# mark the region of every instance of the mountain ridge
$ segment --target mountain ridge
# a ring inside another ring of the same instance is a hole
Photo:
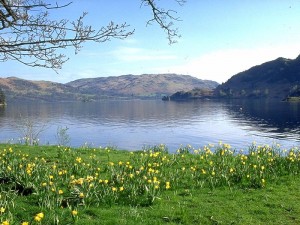
[[[4,92],[6,96],[7,102],[12,101],[30,101],[34,100],[49,101],[87,101],[111,98],[160,98],[164,95],[168,95],[181,90],[187,90],[195,88],[203,88],[214,89],[218,84],[217,82],[208,80],[202,80],[189,75],[167,74],[144,74],[140,75],[126,75],[106,77],[88,78],[84,78],[72,81],[65,84],[48,81],[43,81],[27,80],[15,77],[0,78],[0,87]]]
[[[88,101],[115,98],[121,98],[130,99],[134,98],[145,99],[160,99],[165,96],[165,100],[174,100],[178,99],[182,100],[204,98],[246,98],[269,99],[287,99],[300,100],[300,55],[295,59],[289,59],[281,57],[252,67],[244,71],[234,75],[224,83],[220,85],[216,81],[198,79],[189,75],[167,74],[159,74],[125,75],[106,77],[88,78],[78,79],[64,84],[47,81],[33,81],[21,79],[16,77],[0,78],[0,88],[5,93],[7,101],[23,100],[62,101]]]
[[[94,93],[95,90],[100,91],[107,92],[112,95],[116,94],[121,96],[126,95],[145,97],[148,96],[156,96],[160,99],[163,95],[172,94],[174,90],[178,91],[183,90],[188,90],[191,88],[206,88],[213,89],[219,84],[213,81],[203,80],[193,77],[189,75],[165,74],[143,74],[141,75],[123,75],[116,77],[107,77],[89,78],[76,80],[71,82],[67,83],[67,85],[78,88],[86,93]]]

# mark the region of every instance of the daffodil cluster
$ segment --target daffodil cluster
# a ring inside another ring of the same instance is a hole
[[[33,156],[21,150],[15,150],[11,147],[0,150],[0,177],[1,181],[0,208],[0,224],[47,224],[46,220],[59,221],[61,215],[68,216],[74,222],[80,219],[80,210],[93,206],[119,204],[135,206],[148,206],[153,204],[161,198],[163,192],[175,193],[177,189],[194,189],[199,190],[204,187],[215,188],[220,186],[233,187],[263,188],[280,177],[291,174],[298,175],[300,171],[300,149],[281,150],[279,146],[261,146],[251,145],[247,151],[236,151],[227,144],[220,143],[216,146],[212,145],[205,146],[201,149],[195,149],[191,146],[180,147],[175,154],[170,154],[165,146],[161,145],[135,152],[122,152],[122,157],[116,156],[118,152],[112,148],[88,149],[74,149],[57,147],[57,157],[47,157],[47,153]],[[26,196],[34,195],[40,212],[32,212],[27,218],[21,219],[14,216],[18,208],[14,201],[19,196]],[[60,210],[67,210],[69,213],[60,213]]]

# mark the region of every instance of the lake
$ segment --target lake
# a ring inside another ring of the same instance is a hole
[[[265,144],[272,145],[277,143],[286,148],[290,148],[296,146],[300,147],[300,103],[271,101],[247,100],[218,101],[202,100],[183,102],[166,102],[159,100],[110,100],[97,102],[31,103],[10,103],[4,108],[0,108],[0,142],[19,143],[24,135],[24,121],[30,121],[36,131],[42,131],[38,136],[40,144],[58,144],[57,132],[59,128],[68,128],[67,134],[70,138],[70,145],[76,147],[87,145],[93,147],[114,146],[120,149],[133,150],[139,150],[145,147],[161,144],[165,144],[172,153],[182,145],[190,144],[195,148],[199,148],[209,144],[227,143],[238,150],[245,149],[254,142],[260,145]]]

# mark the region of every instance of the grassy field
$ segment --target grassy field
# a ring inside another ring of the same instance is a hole
[[[246,152],[235,152],[226,144],[220,144],[216,146],[206,146],[201,149],[194,149],[190,146],[180,148],[176,154],[170,154],[164,146],[157,146],[141,151],[132,152],[119,150],[109,147],[99,149],[89,148],[73,148],[53,146],[34,146],[1,144],[0,149],[0,225],[15,224],[142,224],[256,224],[300,224],[300,149],[283,150],[278,146],[250,146]]]

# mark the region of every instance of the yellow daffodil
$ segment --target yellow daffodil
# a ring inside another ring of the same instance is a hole
[[[78,215],[78,211],[74,210],[71,211],[73,212],[71,212],[73,216],[77,216]]]
[[[38,213],[37,216],[41,217],[39,218],[44,218],[44,213],[42,212]]]
[[[44,218],[44,214],[45,213],[41,212],[37,214],[36,215],[34,218],[35,221],[39,222]]]
[[[9,225],[9,221],[6,220],[2,222],[1,225]]]
[[[76,160],[76,162],[81,163],[82,162],[82,158],[81,157],[77,157]]]
[[[85,194],[81,192],[79,195],[80,198],[84,198],[85,195],[83,195]]]
[[[166,182],[166,189],[170,189],[170,182]]]
[[[43,219],[37,216],[35,216],[34,219],[35,221],[39,222]]]

